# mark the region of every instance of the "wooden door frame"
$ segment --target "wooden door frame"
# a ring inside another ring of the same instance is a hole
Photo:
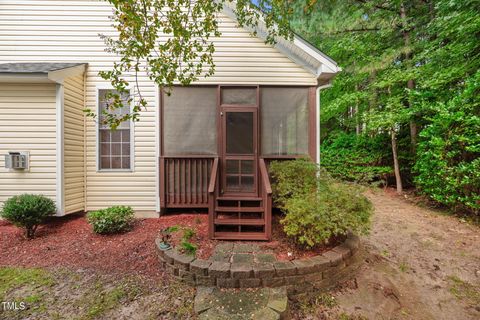
[[[253,156],[254,170],[254,192],[221,192],[222,195],[240,197],[258,197],[260,192],[259,185],[259,181],[258,163],[260,156],[260,150],[261,146],[260,141],[260,107],[260,85],[219,85],[217,95],[218,114],[217,119],[217,129],[218,151],[220,162],[220,191],[226,191],[226,128],[224,125],[225,121],[225,112],[252,112],[254,122],[253,127],[254,131],[253,134],[254,152]],[[240,105],[222,104],[221,96],[222,92],[222,88],[251,88],[256,90],[256,94],[257,100],[255,105]],[[242,158],[242,155],[237,156]]]

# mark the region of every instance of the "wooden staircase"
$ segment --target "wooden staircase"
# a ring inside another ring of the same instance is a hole
[[[251,198],[235,197],[217,197],[214,215],[214,238],[225,240],[231,239],[246,240],[266,240],[268,239],[265,233],[265,224],[266,226],[265,212],[261,198],[249,197]]]
[[[271,189],[265,164],[262,158],[259,162],[261,186],[260,197],[243,197],[237,196],[233,197],[221,196],[218,190],[218,162],[216,158],[213,165],[212,169],[209,187],[209,234],[212,239],[227,240],[269,240],[271,237]]]

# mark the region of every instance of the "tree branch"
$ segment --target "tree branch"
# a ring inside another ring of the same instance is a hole
[[[381,29],[377,27],[373,27],[375,28],[361,28],[347,29],[328,33],[329,35],[340,34],[350,33],[357,32],[365,32],[380,31]]]
[[[395,9],[378,4],[372,5],[377,9],[384,10],[392,12],[397,12]],[[364,4],[370,4],[368,0],[353,0],[355,1]]]

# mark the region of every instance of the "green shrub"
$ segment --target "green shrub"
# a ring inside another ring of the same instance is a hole
[[[50,199],[42,195],[24,194],[23,195],[13,196],[5,201],[3,207],[1,214],[2,217],[14,225],[25,229],[25,236],[30,239],[34,237],[35,232],[39,225],[43,223],[48,216],[52,216],[56,211],[55,203]]]
[[[466,84],[464,92],[447,104],[438,105],[431,119],[431,123],[421,132],[417,160],[415,166],[416,177],[415,182],[420,191],[434,200],[457,211],[467,211],[480,216],[480,101],[479,97],[480,71]]]
[[[306,160],[295,160],[293,161],[278,162],[273,166],[271,166],[272,176],[276,178],[274,197],[279,197],[275,202],[281,204],[281,208],[285,215],[281,223],[286,234],[291,237],[298,243],[307,247],[313,247],[317,245],[327,243],[333,237],[346,234],[350,231],[358,233],[367,233],[373,208],[369,200],[363,195],[358,187],[338,183],[332,179],[323,171],[316,175],[317,170],[315,164],[310,163]],[[286,192],[290,186],[294,187],[290,193]],[[303,181],[307,182],[305,187],[301,186]],[[296,168],[300,174],[294,175]]]
[[[351,133],[338,132],[330,134],[322,143],[321,148],[321,160],[322,168],[324,168],[330,173],[333,178],[366,184],[376,183],[385,184],[385,176],[394,173],[390,163],[391,155],[389,137],[386,135],[378,135],[371,137],[364,134],[358,135]]]
[[[132,225],[134,218],[134,212],[132,208],[128,206],[112,206],[112,207],[88,213],[87,218],[88,222],[92,225],[94,232],[100,234],[107,234],[118,233],[126,231],[130,229]]]
[[[298,159],[294,161],[274,161],[270,164],[269,169],[273,181],[272,188],[273,197],[275,206],[281,209],[285,207],[286,201],[294,195],[299,194],[309,194],[315,191],[317,184],[317,177],[318,169],[317,165],[310,160],[305,158],[306,159]]]

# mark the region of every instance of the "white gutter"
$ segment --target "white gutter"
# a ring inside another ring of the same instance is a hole
[[[320,86],[317,87],[316,92],[316,147],[317,145],[316,152],[316,161],[319,166],[321,165],[320,150],[320,98],[320,90],[328,88],[332,86],[330,82],[328,84]]]

